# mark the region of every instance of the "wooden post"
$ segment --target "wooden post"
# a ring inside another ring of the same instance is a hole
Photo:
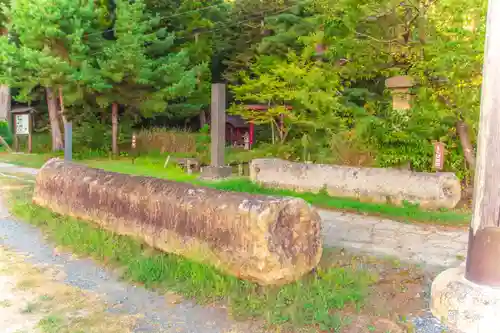
[[[118,149],[118,104],[113,102],[112,107],[112,152],[115,157],[119,154]]]
[[[29,126],[28,143],[28,153],[31,154],[32,152],[32,141],[33,123],[33,116],[30,112],[29,117]]]
[[[255,126],[253,122],[250,122],[249,127],[249,134],[250,148],[251,150],[254,143],[255,130]]]
[[[135,159],[136,159],[138,154],[137,153],[137,136],[135,132],[132,135],[131,149],[132,159],[132,164],[135,164]]]
[[[470,228],[468,254],[466,264],[466,279],[477,284],[482,285],[500,287],[500,266],[498,262],[500,255],[500,155],[500,99],[499,95],[500,87],[500,1],[490,0],[488,8],[487,25],[484,60],[483,76],[477,162],[475,173],[474,210],[472,221]]]
[[[434,151],[433,168],[437,171],[442,171],[444,167],[445,160],[445,155],[444,142],[434,141],[433,143],[434,147]]]

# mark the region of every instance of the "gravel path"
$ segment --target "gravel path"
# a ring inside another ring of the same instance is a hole
[[[221,309],[199,306],[189,302],[183,302],[176,304],[169,304],[168,298],[140,287],[133,286],[119,280],[116,274],[95,264],[92,260],[74,258],[68,253],[60,253],[50,244],[45,239],[39,230],[29,225],[4,218],[0,221],[0,244],[18,253],[26,254],[28,263],[42,266],[49,265],[62,272],[65,276],[64,282],[69,285],[99,294],[105,297],[109,312],[144,316],[139,321],[134,332],[216,333],[227,332],[250,332],[251,326],[234,322],[227,318],[226,312]],[[256,332],[254,327],[251,332]]]

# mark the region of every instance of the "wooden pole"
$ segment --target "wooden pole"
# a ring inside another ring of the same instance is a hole
[[[29,126],[28,143],[28,153],[31,154],[32,152],[32,140],[33,122],[33,116],[30,112],[29,117]]]
[[[469,245],[466,266],[466,278],[470,281],[480,285],[495,286],[500,286],[500,266],[498,262],[500,255],[500,93],[500,0],[489,0],[484,60],[480,121],[478,143],[478,153],[475,174],[474,205],[474,211],[469,234]]]
[[[113,102],[112,107],[112,152],[115,157],[119,154],[118,147],[118,104]]]

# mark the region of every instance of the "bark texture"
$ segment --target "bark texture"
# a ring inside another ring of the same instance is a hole
[[[52,151],[59,151],[64,148],[64,144],[60,125],[60,121],[58,111],[58,105],[57,107],[58,102],[57,98],[52,88],[46,88],[46,96],[49,115],[51,131],[52,143]]]
[[[301,199],[250,195],[245,193],[226,192],[153,178],[132,176],[108,172],[52,158],[38,173],[33,200],[36,204],[49,208],[58,213],[92,221],[104,228],[122,235],[133,236],[158,249],[212,265],[229,274],[264,285],[284,284],[298,279],[316,267],[322,254],[321,223],[318,213]]]
[[[8,121],[8,118],[11,106],[11,99],[9,86],[5,85],[0,85],[0,121]]]
[[[250,168],[250,176],[253,181],[265,186],[288,189],[305,192],[313,192],[317,193],[325,190],[330,196],[356,198],[362,201],[388,203],[400,205],[406,202],[417,204],[425,208],[454,208],[461,198],[461,188],[459,180],[453,173],[425,173],[394,169],[366,168],[331,165],[295,163],[277,159],[257,159],[252,161]]]
[[[464,121],[458,121],[456,124],[456,129],[459,136],[463,151],[464,157],[466,161],[470,168],[474,171],[476,163],[476,159],[473,146],[471,142],[469,133],[469,129],[467,125]]]

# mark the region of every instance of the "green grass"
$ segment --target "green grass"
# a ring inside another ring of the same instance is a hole
[[[37,168],[42,167],[44,163],[54,156],[50,154],[18,154],[0,153],[0,162],[13,164],[24,167]]]
[[[110,160],[112,159],[99,160],[83,161],[81,162],[91,167],[103,169],[109,171],[117,172],[134,175],[138,175],[173,180],[183,182],[196,182],[196,175],[190,175],[178,168],[171,165],[164,169],[164,161],[154,158],[138,158],[134,163],[129,159],[124,159]]]
[[[38,324],[38,328],[44,333],[56,333],[60,332],[62,325],[63,327],[64,320],[59,316],[53,315],[49,315],[41,320]]]
[[[342,317],[335,313],[346,306],[361,307],[374,277],[366,271],[352,269],[348,267],[331,267],[324,265],[317,270],[317,275],[311,275],[297,282],[281,287],[263,287],[225,275],[213,268],[173,255],[154,251],[134,239],[117,235],[98,228],[84,221],[58,215],[31,203],[32,188],[13,191],[9,201],[13,214],[19,218],[42,228],[57,244],[69,248],[77,254],[89,256],[122,269],[124,278],[143,284],[149,288],[172,291],[201,303],[220,302],[227,304],[232,315],[239,319],[260,318],[272,325],[290,325],[290,327],[314,327],[330,331],[338,331],[342,324]]]
[[[235,179],[216,183],[202,182],[198,181],[196,175],[189,175],[175,167],[164,168],[164,157],[157,156],[153,157],[141,157],[135,160],[134,164],[127,158],[114,160],[108,159],[80,161],[89,166],[115,172],[153,177],[183,182],[188,182],[221,190],[259,194],[298,197],[303,199],[315,206],[327,209],[346,211],[390,218],[405,222],[412,222],[429,223],[450,226],[468,226],[472,215],[468,212],[451,210],[447,211],[435,210],[424,210],[415,205],[398,206],[387,204],[361,202],[356,199],[332,197],[325,193],[300,193],[288,190],[281,190],[262,187],[251,182],[247,179]],[[24,166],[39,167],[51,156],[45,155],[22,155],[0,154],[0,160]]]

